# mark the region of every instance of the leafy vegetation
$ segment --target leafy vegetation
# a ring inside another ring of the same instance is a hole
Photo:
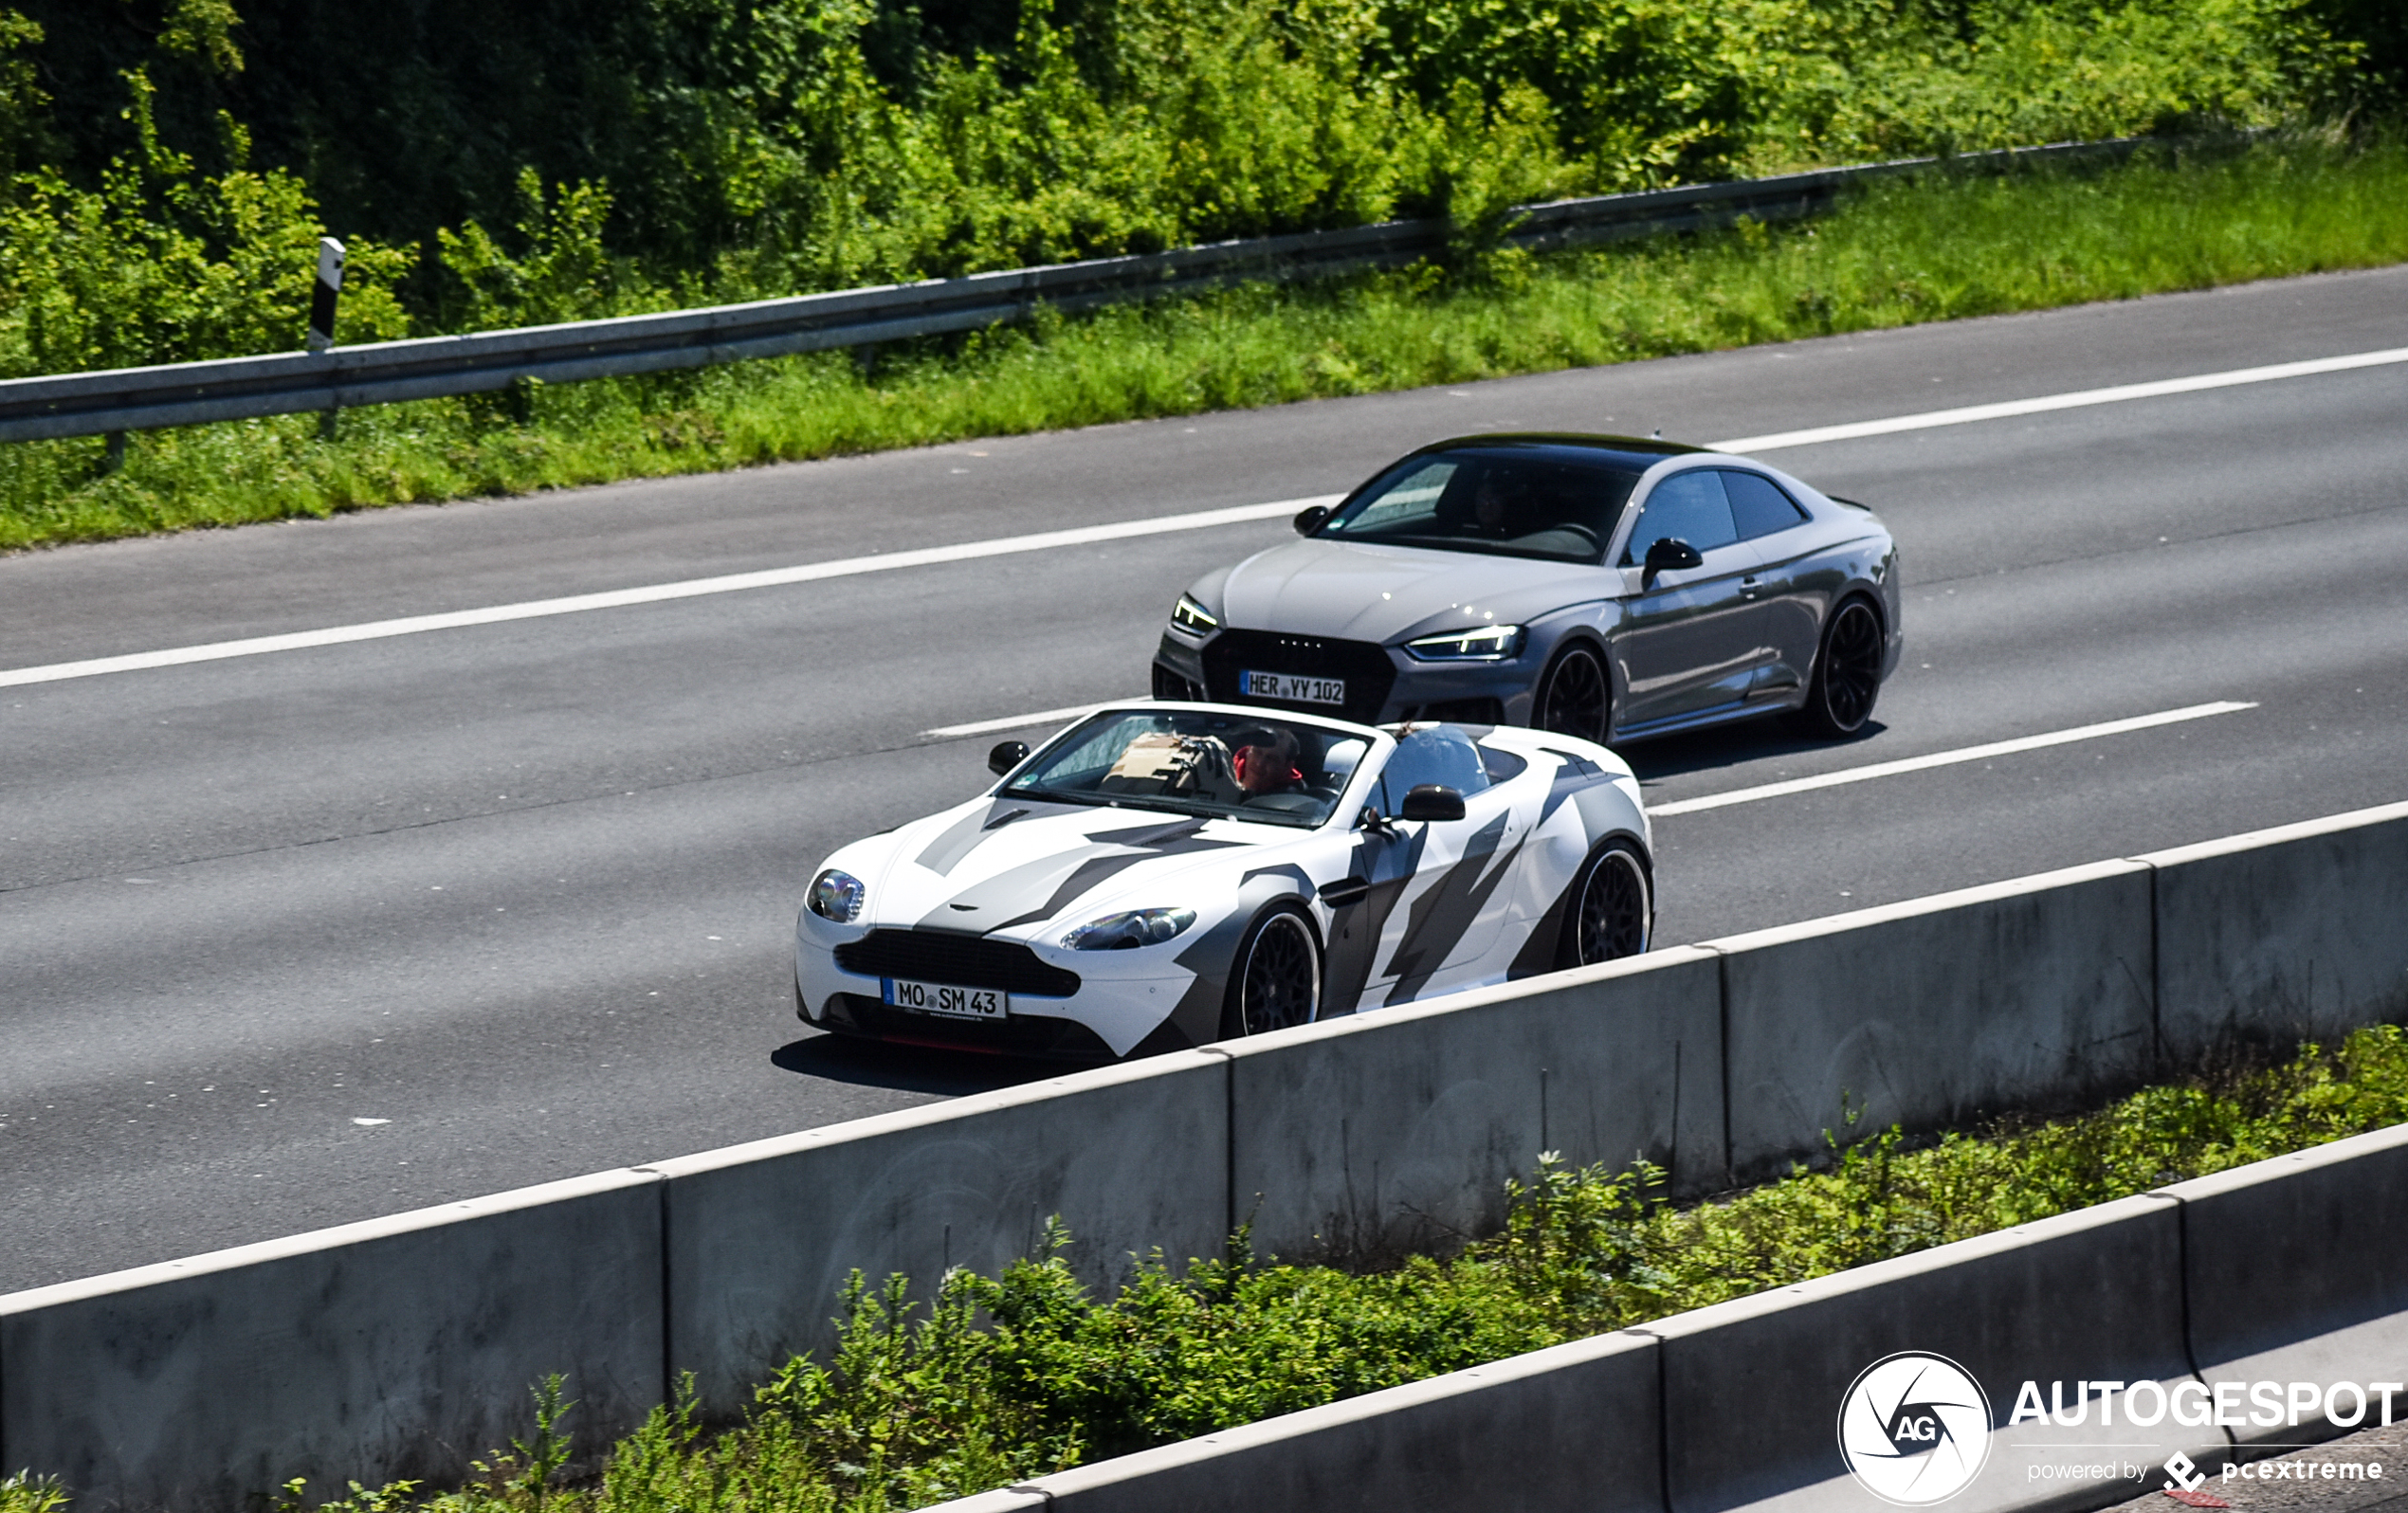
[[[1894,1129],[1844,1146],[1828,1167],[1687,1209],[1666,1201],[1655,1170],[1573,1170],[1544,1156],[1530,1181],[1514,1185],[1507,1229],[1450,1258],[1421,1257],[1370,1275],[1254,1260],[1239,1235],[1231,1254],[1173,1270],[1158,1255],[1116,1297],[1090,1296],[1064,1261],[1068,1235],[994,1278],[953,1272],[929,1310],[911,1307],[901,1277],[873,1291],[856,1274],[834,1358],[794,1360],[759,1391],[745,1422],[726,1433],[706,1433],[688,1395],[611,1450],[598,1478],[563,1486],[568,1451],[559,1380],[537,1390],[537,1435],[483,1464],[469,1487],[427,1498],[413,1486],[352,1490],[325,1513],[840,1513],[909,1508],[1086,1461],[1270,1416],[1901,1255],[2408,1120],[2408,1033],[2380,1026],[2273,1065],[2229,1063],[2184,1082],[2151,1087],[2093,1115],[2044,1122],[2014,1121],[1914,1149]],[[50,1513],[40,1504],[0,1504],[5,1513]]]
[[[1942,173],[1882,188],[1807,226],[1762,227],[1545,258],[1495,253],[1455,269],[1427,266],[1311,286],[1261,287],[885,349],[868,368],[843,354],[347,412],[338,441],[319,441],[314,418],[298,417],[138,434],[115,473],[98,438],[0,447],[0,548],[731,467],[938,442],[1443,383],[2408,260],[2408,150],[2393,139],[2326,133],[2180,155],[2153,153],[2109,172],[1976,176]],[[535,254],[490,274],[567,302],[606,269],[588,236],[562,230]],[[591,225],[592,204],[547,200],[545,226]]]

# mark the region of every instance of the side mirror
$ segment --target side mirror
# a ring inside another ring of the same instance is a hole
[[[1410,821],[1452,821],[1464,819],[1466,812],[1465,796],[1458,791],[1443,785],[1424,784],[1414,787],[1406,795],[1401,806],[1401,818]]]
[[[1292,522],[1294,530],[1301,536],[1308,536],[1328,518],[1331,512],[1327,506],[1315,505],[1304,510],[1295,516]]]
[[[991,771],[998,775],[1009,774],[1029,756],[1031,749],[1024,741],[1009,740],[997,744],[992,748],[988,757],[988,765]]]
[[[1702,566],[1702,555],[1685,540],[1665,537],[1653,542],[1647,553],[1642,573],[1642,589],[1651,589],[1662,572],[1688,570]]]

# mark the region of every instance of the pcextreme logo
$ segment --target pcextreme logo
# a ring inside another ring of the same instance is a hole
[[[1920,1507],[1943,1503],[1963,1489],[1979,1471],[1988,1454],[1991,1421],[1987,1395],[1968,1372],[1945,1357],[1903,1351],[1879,1359],[1860,1373],[1843,1397],[1837,1427],[1839,1448],[1852,1476],[1876,1498],[1898,1506]]]

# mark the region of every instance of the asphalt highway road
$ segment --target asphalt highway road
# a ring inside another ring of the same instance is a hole
[[[1014,1065],[830,1043],[792,1019],[786,951],[798,896],[826,851],[976,791],[993,735],[939,740],[927,730],[1141,692],[1161,617],[1191,575],[1283,537],[1272,520],[396,638],[0,689],[0,1291],[871,1114],[1031,1074]],[[1660,942],[1696,939],[2408,797],[2408,367],[2393,366],[1790,449],[1768,460],[1880,509],[1904,544],[1909,652],[1864,739],[1827,747],[1754,726],[1632,749],[1660,802],[2226,699],[2254,709],[1660,820]],[[1710,440],[2408,345],[2408,270],[2389,270],[1435,390],[553,495],[31,554],[0,560],[0,670],[1336,492],[1434,436],[1490,428],[1600,429]]]

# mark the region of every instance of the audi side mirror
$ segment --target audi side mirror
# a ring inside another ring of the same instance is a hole
[[[1671,538],[1663,538],[1651,544],[1645,559],[1642,575],[1642,590],[1651,589],[1660,574],[1669,571],[1683,571],[1701,567],[1703,561],[1701,554],[1686,541]]]
[[[991,749],[988,759],[990,770],[997,775],[1009,774],[1029,756],[1031,749],[1024,741],[1009,740],[997,744]]]
[[[1466,812],[1465,797],[1459,791],[1443,785],[1425,784],[1416,786],[1406,794],[1401,809],[1401,818],[1410,821],[1452,821],[1464,819]]]
[[[1301,536],[1308,536],[1330,516],[1330,510],[1327,506],[1315,505],[1301,512],[1292,520],[1293,529]]]

